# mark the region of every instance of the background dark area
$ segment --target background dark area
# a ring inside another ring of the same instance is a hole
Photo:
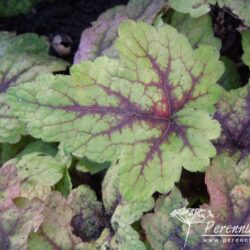
[[[68,60],[72,61],[73,56],[78,48],[79,41],[83,30],[91,26],[91,22],[95,21],[104,11],[117,5],[123,5],[127,4],[128,0],[52,0],[43,0],[36,5],[35,5],[32,11],[27,14],[22,14],[9,18],[0,18],[0,30],[14,31],[19,34],[30,32],[42,35],[46,35],[51,41],[56,34],[68,35],[73,40],[72,50]],[[56,55],[55,51],[51,50],[50,52],[52,55]]]

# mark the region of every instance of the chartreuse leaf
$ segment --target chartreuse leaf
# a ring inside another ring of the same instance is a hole
[[[236,1],[232,0],[205,0],[207,1],[201,0],[169,0],[169,3],[172,8],[182,13],[188,13],[193,17],[197,17],[195,18],[202,16],[210,11],[210,5],[213,5],[218,4],[221,8],[225,7],[229,9],[235,16],[242,20],[245,25],[250,26],[250,17],[249,13],[250,9],[250,2],[245,0],[240,0]]]
[[[28,81],[34,80],[38,74],[62,70],[66,68],[66,63],[58,59],[52,57],[48,55],[48,45],[45,40],[33,34],[27,34],[16,36],[14,34],[6,32],[0,32],[0,105],[0,142],[15,143],[20,139],[21,134],[25,133],[25,128],[22,122],[14,116],[5,101],[5,93],[11,86],[20,85]]]
[[[121,186],[121,192],[126,198],[143,199],[148,198],[154,191],[167,192],[173,188],[174,182],[179,180],[182,166],[191,171],[204,171],[209,162],[209,158],[215,156],[216,152],[210,140],[218,138],[220,131],[220,127],[217,121],[213,120],[210,115],[215,111],[214,105],[218,99],[222,89],[215,83],[223,72],[223,64],[218,60],[219,54],[215,48],[203,45],[194,51],[185,36],[181,35],[171,26],[165,25],[158,29],[143,23],[128,21],[120,25],[119,34],[116,46],[120,53],[121,60],[110,59],[106,57],[101,57],[92,62],[86,62],[74,66],[71,70],[71,76],[60,76],[46,75],[38,77],[36,81],[12,88],[8,93],[8,101],[17,116],[27,124],[28,131],[32,136],[40,138],[46,141],[59,141],[63,143],[66,152],[70,152],[79,157],[87,156],[89,160],[98,162],[115,161],[119,158]]]
[[[174,11],[169,22],[172,26],[173,26],[181,33],[187,36],[193,48],[197,48],[201,45],[210,45],[215,47],[219,50],[221,47],[221,41],[217,38],[214,36],[211,17],[208,14],[198,18],[191,18],[189,14],[184,14]]]
[[[246,85],[247,86],[228,92],[225,91],[217,105],[217,111],[215,117],[220,123],[222,127],[222,133],[221,137],[217,140],[216,145],[219,151],[228,151],[232,153],[237,152],[239,149],[242,153],[244,155],[250,152],[250,84]]]
[[[250,207],[250,174],[249,170],[250,158],[249,156],[239,161],[240,155],[236,154],[232,156],[224,154],[216,156],[211,165],[207,170],[205,179],[210,197],[210,204],[204,205],[200,208],[195,210],[185,208],[185,202],[178,190],[173,190],[170,195],[166,197],[162,196],[157,201],[154,213],[146,214],[142,219],[142,225],[146,233],[147,240],[149,241],[152,248],[157,250],[166,249],[183,249],[186,237],[188,233],[185,249],[202,249],[210,250],[217,249],[221,250],[226,249],[249,249],[249,241],[241,243],[240,238],[236,241],[236,237],[228,237],[232,234],[239,234],[243,236],[250,221],[249,211]],[[217,235],[212,238],[203,235]],[[233,227],[238,227],[237,231],[232,231]],[[238,231],[245,227],[245,231]],[[189,232],[187,226],[190,225]]]
[[[0,0],[0,16],[4,17],[8,17],[16,15],[21,13],[25,13],[29,11],[33,6],[34,4],[38,2],[38,0]]]
[[[114,57],[118,57],[116,49],[115,51],[113,45],[115,40],[118,36],[118,28],[121,23],[125,20],[131,19],[132,20],[143,21],[150,24],[152,23],[154,19],[163,7],[167,5],[165,0],[130,0],[127,6],[117,6],[113,8],[108,10],[104,13],[98,17],[97,21],[93,23],[92,27],[87,29],[83,31],[79,47],[74,59],[74,63],[78,63],[85,60],[92,60],[102,55],[108,55]]]
[[[21,197],[32,198],[36,197],[45,200],[51,192],[51,188],[63,178],[66,167],[63,164],[57,161],[51,156],[40,153],[32,153],[28,154],[22,156],[21,159],[15,159],[11,161],[16,162],[16,166],[18,173],[18,175],[21,181]]]
[[[242,45],[244,53],[243,52],[242,58],[243,62],[249,67],[250,67],[250,30],[246,30],[248,31],[244,31],[241,33],[242,39]]]
[[[38,229],[43,219],[42,211],[43,209],[43,205],[40,201],[36,200],[28,201],[21,207],[16,206],[13,201],[13,200],[19,196],[20,192],[20,181],[18,178],[16,169],[14,165],[9,164],[0,168],[0,230],[0,249],[23,250],[27,250],[27,241],[29,233]]]

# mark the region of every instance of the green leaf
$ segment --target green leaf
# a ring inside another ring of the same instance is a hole
[[[62,144],[61,143],[58,147],[58,151],[56,155],[55,154],[55,159],[65,165],[66,165],[66,166],[68,170],[71,166],[72,165],[73,159],[72,155],[70,153],[66,153],[64,149]]]
[[[16,166],[18,171],[18,175],[22,183],[21,186],[21,196],[29,199],[36,197],[41,199],[46,200],[51,191],[51,187],[52,187],[62,179],[65,170],[65,166],[57,161],[52,157],[48,155],[45,155],[41,153],[33,153],[22,156],[20,160],[16,158]]]
[[[12,113],[9,106],[5,103],[5,94],[8,89],[13,86],[20,85],[24,83],[35,79],[38,74],[62,70],[66,67],[67,64],[61,60],[52,57],[48,55],[48,45],[45,40],[33,34],[27,34],[16,36],[14,34],[6,32],[0,32],[0,105],[0,142],[15,143],[19,140],[21,135],[25,133],[25,127]]]
[[[43,205],[39,200],[34,200],[25,203],[22,207],[18,207],[14,204],[13,200],[19,196],[20,192],[20,180],[18,179],[17,172],[15,166],[9,164],[0,168],[0,230],[1,228],[0,237],[0,249],[23,250],[27,249],[27,241],[29,233],[38,229],[43,220],[43,216],[41,213],[43,209]]]
[[[231,0],[205,0],[207,1],[201,0],[169,0],[170,7],[182,13],[188,13],[193,17],[197,17],[195,18],[202,16],[210,11],[210,5],[213,5],[218,4],[221,8],[225,7],[229,9],[233,14],[236,18],[241,19],[243,23],[247,26],[250,26],[250,14],[249,16],[250,8],[250,2],[245,0],[237,0],[239,1]]]
[[[154,191],[167,192],[171,190],[175,182],[179,180],[182,166],[191,171],[204,171],[209,164],[209,158],[215,156],[216,152],[210,140],[218,138],[220,131],[220,125],[210,117],[215,110],[214,105],[220,96],[221,88],[215,83],[223,72],[223,64],[218,60],[219,54],[215,48],[203,45],[194,51],[185,36],[179,33],[172,27],[165,25],[158,29],[143,23],[135,23],[129,20],[120,26],[118,39],[116,45],[120,52],[121,60],[110,59],[106,57],[101,57],[92,62],[86,62],[74,66],[71,70],[71,76],[57,76],[47,75],[38,77],[36,81],[10,89],[8,93],[8,101],[17,116],[27,124],[27,129],[32,136],[48,141],[61,141],[66,152],[70,152],[79,157],[87,156],[89,160],[101,163],[107,161],[115,162],[119,158],[121,187],[122,194],[129,199],[147,199]]]
[[[20,152],[26,148],[27,144],[29,144],[34,141],[34,138],[27,136],[25,136],[21,138],[21,139],[18,143],[14,144],[10,144],[6,143],[0,144],[1,160],[0,165],[1,165],[11,159],[17,156]]]
[[[53,157],[55,156],[57,152],[55,144],[42,142],[41,140],[37,140],[30,143],[18,154],[14,157],[19,159],[25,155],[31,154],[34,153],[39,153],[52,156]]]
[[[211,17],[209,15],[205,15],[201,17],[197,18],[191,18],[188,14],[184,14],[177,12],[173,12],[170,19],[169,23],[173,26],[181,33],[187,36],[193,48],[197,48],[201,45],[210,45],[215,47],[219,50],[221,47],[221,41],[217,38],[214,36]]]
[[[243,53],[242,57],[242,61],[249,67],[250,67],[250,30],[246,30],[248,31],[244,31],[241,33],[242,39],[242,45],[244,53]]]
[[[241,151],[243,157],[250,152],[250,83],[244,87],[228,92],[225,91],[221,99],[217,105],[217,111],[215,117],[220,123],[222,127],[222,133],[220,138],[216,142],[216,146],[219,151],[227,151],[233,153]]]
[[[31,8],[39,1],[37,0],[0,0],[0,16],[4,17],[8,17],[20,14],[21,13],[25,13],[31,10]]]
[[[224,89],[229,90],[238,88],[242,85],[240,85],[241,79],[236,67],[236,66],[233,61],[226,57],[227,56],[222,56],[221,59],[223,62],[225,67],[225,71],[221,78],[220,79],[219,83]]]
[[[118,57],[117,53],[114,49],[114,42],[118,35],[118,28],[121,23],[125,20],[131,19],[132,20],[143,21],[150,24],[152,23],[154,19],[163,7],[167,5],[165,0],[130,0],[127,6],[117,6],[113,8],[108,10],[104,13],[98,17],[97,21],[93,23],[92,27],[87,29],[83,31],[79,47],[74,59],[74,63],[78,63],[85,60],[92,60],[102,55],[107,55],[111,57]]]
[[[186,1],[180,0],[169,0],[170,7],[182,13],[189,13],[191,16],[196,18],[201,16],[209,12],[210,10],[210,8],[209,3],[214,4],[216,3],[216,0],[209,0],[205,1],[201,0],[184,0]]]
[[[56,185],[56,190],[58,190],[63,196],[68,197],[68,195],[69,195],[71,191],[73,186],[72,183],[70,175],[68,169],[65,168],[65,171],[63,177]]]
[[[79,171],[86,173],[95,174],[106,169],[110,166],[110,162],[99,163],[91,161],[86,157],[83,157],[83,158],[79,160],[76,166],[76,169]]]

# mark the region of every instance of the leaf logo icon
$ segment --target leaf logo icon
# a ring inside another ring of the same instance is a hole
[[[170,215],[171,217],[175,217],[176,218],[183,223],[187,224],[188,226],[188,228],[185,239],[184,248],[186,246],[192,224],[205,223],[208,217],[209,218],[213,218],[214,216],[211,211],[212,210],[208,210],[199,208],[182,208],[180,209],[175,209]]]

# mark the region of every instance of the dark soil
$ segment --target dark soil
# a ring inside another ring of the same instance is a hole
[[[15,31],[19,34],[30,32],[49,37],[51,41],[55,35],[59,34],[63,35],[67,35],[73,40],[72,49],[70,55],[67,59],[72,62],[73,57],[78,47],[81,34],[83,30],[91,26],[91,22],[95,21],[99,15],[108,9],[114,6],[123,4],[124,6],[129,0],[52,0],[42,0],[36,5],[30,13],[26,14],[21,14],[17,16],[9,18],[0,18],[0,30]],[[56,52],[51,49],[50,53],[56,56]]]

